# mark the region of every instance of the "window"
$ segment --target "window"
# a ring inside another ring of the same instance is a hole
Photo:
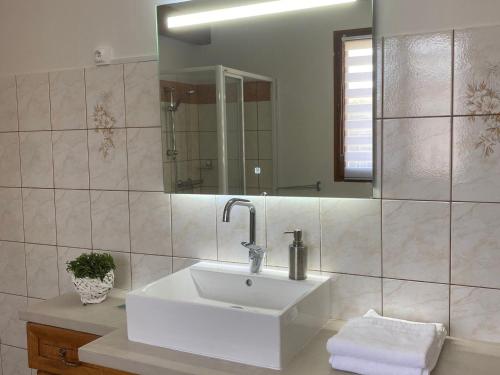
[[[372,105],[373,97],[373,54],[371,29],[353,29],[334,32],[334,169],[335,181],[371,181],[373,173],[373,109]]]

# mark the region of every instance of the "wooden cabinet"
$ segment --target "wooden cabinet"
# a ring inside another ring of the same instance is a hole
[[[30,367],[38,370],[38,375],[132,375],[127,373],[101,367],[81,362],[78,357],[78,348],[98,338],[99,336],[60,328],[31,323],[27,323],[28,347],[28,358]]]

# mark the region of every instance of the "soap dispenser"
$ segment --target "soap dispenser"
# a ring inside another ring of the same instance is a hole
[[[295,229],[294,231],[284,232],[288,234],[293,234],[293,242],[289,246],[289,278],[293,280],[305,280],[307,277],[307,248],[304,244],[302,240],[302,229]]]

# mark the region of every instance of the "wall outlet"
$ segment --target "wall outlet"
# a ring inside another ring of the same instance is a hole
[[[94,52],[94,60],[96,65],[109,65],[111,62],[113,53],[112,52],[112,48],[110,47],[98,47]]]

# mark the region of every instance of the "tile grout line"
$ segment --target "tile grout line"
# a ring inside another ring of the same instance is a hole
[[[451,293],[452,271],[452,244],[453,242],[452,231],[453,199],[453,170],[454,164],[453,165],[454,144],[454,119],[453,115],[455,110],[454,105],[455,96],[454,92],[455,88],[455,29],[452,30],[451,49],[451,98],[450,109],[451,113],[450,124],[450,187],[449,220],[449,264],[448,287],[448,326],[451,334]]]
[[[380,114],[382,119],[380,121],[380,160],[381,158],[380,165],[380,221],[380,272],[382,277],[380,281],[381,295],[381,314],[384,315],[384,291],[383,278],[384,274],[383,259],[383,201],[384,194],[383,189],[383,174],[384,162],[383,164],[384,156],[384,140],[383,136],[384,132],[384,97],[385,81],[384,77],[385,59],[385,39],[383,36],[381,39],[381,71],[380,75],[381,83],[381,94],[380,92],[381,103]]]
[[[88,103],[87,80],[87,68],[84,68],[84,86],[85,108],[85,120],[87,136],[87,140],[88,176],[89,183],[88,190],[89,207],[90,235],[90,242],[91,252],[95,251],[94,250],[93,235],[94,226],[92,216],[92,203],[91,188],[90,155],[91,155],[89,141],[89,134],[90,130],[88,124]]]
[[[19,173],[20,177],[20,183],[21,187],[19,189],[21,201],[21,208],[22,224],[23,238],[22,245],[23,243],[24,259],[25,283],[26,303],[27,305],[28,291],[28,279],[27,262],[26,247],[25,240],[26,242],[25,227],[24,210],[23,185],[22,169],[21,152],[21,143],[19,129],[19,98],[18,89],[19,91],[18,82],[18,76],[14,75],[16,90],[16,110],[17,116],[16,120],[18,125],[18,143],[19,147],[18,151],[19,155],[19,163],[20,169]]]
[[[131,290],[133,287],[132,253],[131,228],[131,223],[130,216],[131,218],[130,207],[130,187],[129,164],[129,142],[128,133],[129,131],[127,127],[127,104],[126,95],[125,72],[125,64],[121,64],[122,74],[123,95],[124,115],[125,143],[126,160],[127,182],[127,202],[128,216],[128,220],[129,254],[129,267],[130,281],[130,285],[128,289]]]
[[[51,145],[52,175],[52,179],[53,185],[52,192],[54,207],[55,240],[56,254],[57,281],[58,296],[61,294],[59,278],[60,273],[59,264],[57,243],[58,243],[57,218],[55,194],[56,183],[55,182],[55,168],[54,145],[54,135],[53,131],[52,110],[52,95],[50,81],[50,73],[47,74],[48,83],[49,105],[49,112],[50,130]]]

